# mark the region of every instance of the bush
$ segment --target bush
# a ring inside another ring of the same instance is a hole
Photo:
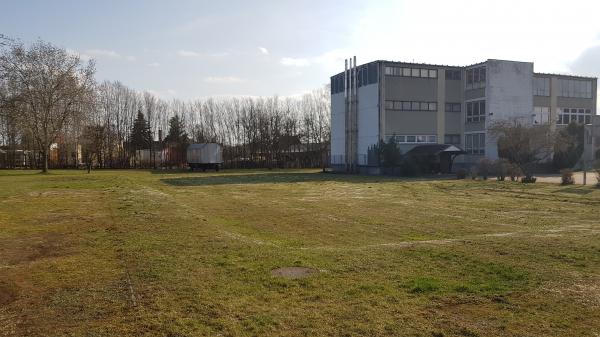
[[[468,173],[466,169],[462,168],[458,170],[457,169],[456,175],[458,180],[466,179]]]
[[[512,163],[509,163],[507,169],[508,170],[507,173],[511,180],[512,181],[517,181],[519,177],[520,177],[524,174],[523,173],[520,167]]]
[[[479,160],[477,164],[477,173],[481,176],[482,176],[483,180],[487,180],[490,174],[492,173],[494,165],[493,161],[489,159],[484,157]]]
[[[574,182],[573,171],[572,171],[568,169],[564,169],[560,171],[561,175],[561,184],[564,185],[570,185],[574,184]]]
[[[537,179],[537,178],[530,174],[526,174],[521,180],[522,183],[535,183]]]
[[[599,188],[600,188],[600,169],[596,169],[595,172],[596,177],[597,181],[596,187]]]
[[[472,166],[469,170],[469,175],[472,180],[476,180],[478,176],[478,170],[476,166]]]
[[[498,182],[499,181],[505,181],[506,177],[509,176],[510,166],[511,164],[505,159],[498,159],[498,160],[494,162],[494,170],[496,174]]]
[[[418,166],[416,162],[411,158],[409,157],[405,157],[400,163],[400,174],[403,176],[416,176],[418,173]]]

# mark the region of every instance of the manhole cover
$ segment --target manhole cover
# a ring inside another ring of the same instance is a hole
[[[271,274],[274,276],[288,278],[292,279],[303,278],[310,276],[310,275],[319,272],[315,269],[306,267],[281,267],[283,268],[278,268],[271,271]]]

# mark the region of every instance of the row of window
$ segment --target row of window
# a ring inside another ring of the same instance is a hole
[[[465,136],[465,151],[469,154],[484,154],[485,150],[485,133],[467,133]],[[392,136],[396,143],[401,144],[426,144],[428,143],[433,144],[437,143],[437,135],[395,135]],[[461,134],[446,134],[444,138],[444,144],[461,145]]]
[[[559,112],[557,118],[557,124],[562,125],[567,125],[573,122],[583,124],[591,124],[592,111],[591,109],[577,108],[559,108],[558,110]]]
[[[360,87],[371,84],[377,83],[378,79],[378,66],[376,62],[371,63],[359,66],[356,73],[357,81],[357,86]],[[350,83],[350,78],[346,78],[344,73],[342,73],[331,77],[331,93],[335,94],[344,92],[346,86],[344,84],[345,78],[348,82],[347,85],[351,84]],[[354,81],[354,76],[352,75],[348,77],[351,77]]]
[[[567,125],[574,122],[574,123],[585,124],[591,124],[591,115],[579,115],[563,114],[559,114],[557,120],[557,124],[562,125]]]
[[[486,110],[485,107],[485,100],[478,100],[480,101],[466,102],[466,122],[469,123],[481,122],[485,121]]]
[[[386,101],[385,104],[386,109],[392,110],[409,111],[437,111],[437,102],[429,102],[407,101]]]
[[[549,96],[550,94],[550,79],[548,78],[538,78],[534,77],[533,80],[533,95],[540,96]]]
[[[444,138],[444,142],[445,144],[460,145],[461,143],[461,138],[460,134],[446,134]]]
[[[582,80],[560,79],[558,81],[558,96],[564,97],[585,98],[592,98],[592,85],[591,81]]]
[[[396,135],[394,136],[393,136],[396,143],[401,144],[405,144],[426,143],[437,143],[437,136],[435,135]]]
[[[416,77],[427,78],[437,78],[437,69],[409,68],[385,66],[385,75],[392,76]]]
[[[592,82],[585,80],[559,79],[558,82],[558,90],[557,95],[563,97],[586,98],[592,98]],[[534,77],[533,82],[533,95],[540,96],[550,96],[550,78],[538,78]]]
[[[445,103],[445,112],[461,112],[461,103]]]
[[[445,74],[445,79],[448,80],[461,80],[461,70],[458,70],[446,69]]]
[[[466,74],[467,78],[466,85],[466,89],[474,89],[481,88],[485,87],[486,77],[486,67],[476,67],[478,68],[467,69]]]
[[[465,151],[469,154],[476,154],[481,155],[485,154],[485,133],[469,133],[465,135]]]

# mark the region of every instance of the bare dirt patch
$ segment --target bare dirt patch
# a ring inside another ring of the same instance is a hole
[[[318,272],[318,270],[312,268],[304,267],[280,267],[282,268],[273,269],[271,272],[272,276],[287,278],[292,279],[296,279],[309,277],[309,276]]]
[[[6,281],[0,280],[0,306],[6,305],[13,302],[17,299],[17,286],[12,283],[10,283]]]

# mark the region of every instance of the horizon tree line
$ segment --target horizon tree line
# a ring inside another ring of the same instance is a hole
[[[45,172],[51,167],[79,167],[120,168],[166,166],[181,166],[185,164],[185,147],[190,143],[216,142],[223,145],[225,165],[231,167],[320,167],[327,161],[330,133],[330,93],[327,85],[299,97],[234,97],[187,100],[174,99],[165,100],[149,92],[138,92],[117,81],[96,82],[94,61],[83,62],[80,57],[50,43],[39,40],[29,46],[0,36],[0,143],[0,164],[4,153],[4,166],[14,167],[18,155],[27,167],[38,168]],[[140,160],[144,153],[149,154],[150,163]]]

